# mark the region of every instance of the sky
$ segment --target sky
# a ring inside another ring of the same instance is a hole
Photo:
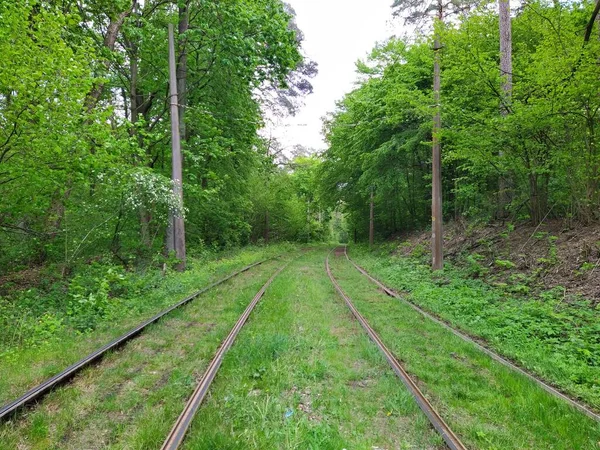
[[[287,0],[297,12],[297,24],[305,35],[303,50],[306,55],[319,64],[319,73],[312,81],[315,92],[306,98],[305,105],[296,116],[284,119],[264,130],[267,137],[272,136],[278,139],[288,151],[294,144],[300,144],[306,147],[321,150],[327,148],[321,133],[322,127],[322,117],[335,109],[335,102],[343,98],[344,94],[352,90],[357,77],[355,71],[355,62],[368,54],[378,41],[382,41],[398,32],[400,19],[393,19],[391,5],[394,0]]]

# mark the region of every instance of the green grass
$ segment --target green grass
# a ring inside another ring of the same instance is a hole
[[[69,326],[65,308],[70,292],[34,292],[30,305],[18,304],[19,299],[0,299],[0,405],[17,397],[30,388],[48,378],[112,339],[122,334],[153,315],[213,281],[222,278],[234,271],[266,257],[279,254],[292,248],[288,246],[251,247],[231,255],[223,255],[201,260],[189,259],[189,269],[184,273],[169,272],[164,277],[159,271],[151,272],[137,278],[133,274],[128,282],[131,292],[127,295],[110,298],[110,314],[97,320],[94,330],[80,332]],[[64,325],[49,329],[43,319],[49,315]],[[31,329],[43,331],[37,334]]]
[[[353,300],[356,306],[403,364],[407,371],[416,377],[421,388],[453,429],[470,448],[495,449],[589,449],[600,448],[600,425],[544,391],[528,379],[495,362],[472,346],[433,322],[428,320],[403,303],[384,294],[363,276],[343,257],[332,258],[332,268],[342,287]],[[373,260],[361,254],[356,261],[370,268],[368,263]]]
[[[502,288],[489,286],[480,280],[469,279],[466,272],[447,263],[442,275],[433,275],[429,268],[417,259],[395,256],[391,256],[387,253],[376,255],[361,247],[351,247],[350,256],[372,274],[391,287],[406,294],[408,299],[472,335],[483,338],[493,348],[575,397],[600,410],[600,309],[585,300],[574,302],[564,301],[562,293],[558,296],[549,291],[540,298],[526,298],[512,295]],[[520,286],[508,286],[513,291]]]
[[[324,271],[324,250],[310,253],[296,261],[275,280],[226,357],[208,398],[194,421],[184,447],[190,449],[239,449],[243,448],[280,449],[431,449],[444,448],[443,443],[375,347],[349,315],[335,292]]]
[[[191,449],[416,449],[443,449],[445,445],[375,346],[359,326],[333,288],[324,270],[325,249],[319,246],[297,258],[271,285],[228,353],[206,399],[192,425],[183,447]],[[13,421],[0,425],[0,449],[159,449],[219,345],[256,292],[281,264],[275,260],[236,278],[170,315],[132,342],[75,378],[74,382],[51,392],[38,406],[21,412]],[[332,267],[342,286],[454,430],[472,449],[600,449],[600,426],[553,397],[527,379],[505,368],[435,323],[430,322],[402,303],[383,294],[343,258],[332,258]]]
[[[122,349],[112,353],[96,366],[88,367],[70,384],[53,391],[37,406],[19,414],[15,421],[0,425],[0,449],[28,448],[41,449],[140,448],[158,448],[181,411],[182,404],[190,393],[218,347],[254,294],[282,262],[272,261],[248,272],[207,293],[188,305],[175,311]]]

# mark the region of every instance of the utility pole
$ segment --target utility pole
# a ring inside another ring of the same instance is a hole
[[[370,215],[369,236],[369,245],[372,249],[373,246],[374,240],[374,188],[375,187],[371,186],[370,201]]]
[[[269,239],[270,229],[269,231],[270,223],[269,225],[270,219],[269,215],[269,211],[268,208],[265,212],[265,223],[264,238],[265,244],[268,244],[269,243]]]
[[[169,71],[171,118],[172,150],[172,172],[173,192],[175,197],[178,201],[178,207],[176,211],[171,211],[169,219],[169,229],[167,232],[167,248],[170,252],[174,250],[177,258],[181,261],[176,268],[180,271],[185,270],[186,262],[185,230],[184,221],[182,216],[183,210],[182,164],[179,121],[177,81],[176,73],[175,52],[173,24],[168,24],[169,44]]]
[[[443,269],[443,229],[442,206],[442,189],[441,166],[441,111],[440,98],[441,86],[440,49],[442,48],[440,40],[439,31],[436,30],[434,44],[434,95],[435,113],[433,127],[432,171],[432,254],[433,258],[432,265],[433,270],[439,270]],[[443,5],[442,0],[438,0],[438,19],[441,23],[443,19]]]

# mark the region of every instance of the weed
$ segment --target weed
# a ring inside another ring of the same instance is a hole
[[[491,346],[576,397],[581,398],[596,408],[600,408],[600,378],[599,374],[600,344],[600,310],[591,306],[589,301],[573,298],[565,302],[564,288],[557,288],[541,293],[538,301],[530,297],[530,280],[513,275],[508,283],[477,280],[472,279],[470,270],[453,267],[448,261],[443,274],[453,281],[447,285],[439,285],[427,267],[422,267],[410,258],[390,258],[386,261],[374,259],[360,247],[353,247],[351,251],[361,265],[395,289],[409,292],[409,299],[457,326],[488,341]]]
[[[469,448],[502,449],[530,449],[551,448],[556,450],[587,449],[599,448],[600,430],[594,421],[577,412],[524,377],[494,362],[487,356],[434,322],[425,319],[406,304],[384,294],[343,259],[336,259],[333,269],[342,287],[351,297],[356,307],[365,317],[390,349],[402,362],[407,371],[418,378],[421,388],[439,410],[444,411],[444,418]],[[384,280],[400,279],[413,282],[413,291],[409,299],[425,305],[452,322],[460,321],[462,329],[485,331],[494,343],[517,342],[521,361],[532,355],[525,352],[529,344],[564,342],[563,335],[565,328],[561,320],[556,320],[551,307],[546,303],[518,301],[519,309],[513,309],[513,301],[498,302],[500,293],[493,292],[479,281],[461,278],[453,268],[447,267],[444,274],[453,280],[449,285],[437,286],[430,276],[421,278],[409,259],[402,259],[383,271],[367,253],[353,247],[351,253],[358,261]],[[571,347],[580,363],[590,364],[595,350],[583,338]],[[542,354],[545,349],[537,347],[535,364],[539,364],[540,356],[547,356],[547,368],[558,362],[555,354]],[[571,370],[570,375],[589,381],[593,372]]]
[[[495,261],[495,265],[500,268],[504,269],[506,270],[513,269],[517,266],[514,263],[509,260],[496,259]]]
[[[476,253],[466,256],[467,266],[467,271],[470,276],[474,278],[479,278],[484,276],[489,273],[489,269],[482,266],[481,262],[484,258],[483,256]]]
[[[424,245],[420,244],[417,244],[413,249],[410,255],[414,258],[421,258],[427,254],[427,250]]]
[[[80,268],[70,281],[59,280],[48,285],[47,292],[35,288],[19,291],[11,291],[9,296],[0,297],[0,404],[10,400],[30,388],[33,383],[44,377],[52,375],[118,335],[196,290],[234,270],[263,258],[267,255],[274,255],[293,248],[287,244],[262,248],[250,247],[236,253],[207,253],[201,261],[189,257],[189,269],[183,273],[168,271],[164,276],[160,268],[150,268],[142,272],[129,272],[114,264],[96,262]]]

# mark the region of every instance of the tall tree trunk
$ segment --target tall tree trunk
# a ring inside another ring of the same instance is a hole
[[[441,47],[439,32],[436,30],[434,45],[434,85],[433,90],[434,95],[435,113],[433,125],[432,174],[432,270],[439,270],[443,269],[443,233],[442,210],[442,188],[441,165],[441,106],[440,102],[441,92],[441,74],[440,61],[441,57],[440,53]],[[442,0],[438,0],[438,21],[443,22],[443,5]]]
[[[499,0],[499,15],[500,37],[500,69],[502,94],[501,113],[505,116],[509,114],[512,95],[512,42],[512,30],[511,17],[510,0]]]
[[[185,115],[187,96],[187,53],[185,39],[184,42],[180,42],[178,47],[179,55],[177,59],[176,72],[176,78],[178,99],[179,133],[180,140],[185,148],[187,140],[186,120]],[[182,36],[189,28],[189,0],[180,3],[179,9],[178,36]],[[167,252],[175,251],[175,243],[174,218],[171,214],[166,232],[166,246]],[[208,182],[207,178],[203,178],[201,182],[202,187],[206,189]]]
[[[130,136],[136,137],[140,148],[144,147],[142,136],[138,131],[137,126],[139,119],[141,103],[143,102],[143,97],[139,95],[138,81],[139,73],[139,51],[137,43],[133,40],[136,38],[130,38],[125,35],[125,44],[128,52],[129,60],[129,76],[130,80],[129,93],[129,105],[131,126],[129,132]],[[140,237],[141,243],[144,249],[149,249],[151,245],[151,238],[150,225],[151,217],[143,203],[138,209],[140,224]],[[137,166],[144,163],[140,161],[136,153],[133,157],[133,164]]]
[[[130,7],[126,10],[120,13],[115,17],[111,18],[104,39],[103,44],[110,52],[114,51],[117,39],[117,38],[125,20],[133,11],[137,5],[137,0],[133,0]],[[90,114],[97,104],[104,90],[105,84],[101,82],[93,85],[86,99],[86,110]],[[107,71],[110,67],[111,60],[107,59],[104,59],[103,64]]]
[[[599,15],[600,11],[600,0],[596,0],[596,4],[587,26],[584,38],[584,43],[586,43],[590,40],[594,25]]]
[[[502,96],[500,103],[500,114],[505,117],[510,113],[513,87],[512,80],[512,30],[511,17],[510,0],[499,0],[500,55],[501,92]],[[503,173],[499,177],[497,215],[500,218],[505,218],[507,213],[507,207],[512,200],[511,189],[512,191],[511,180],[507,174]],[[503,157],[503,152],[501,148],[499,151],[499,157]]]

